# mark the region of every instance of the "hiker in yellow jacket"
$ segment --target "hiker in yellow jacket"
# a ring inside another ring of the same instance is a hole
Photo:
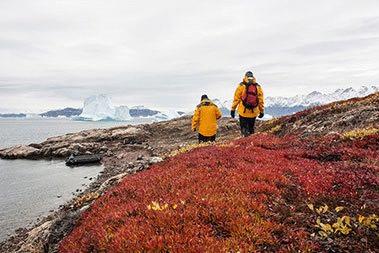
[[[198,137],[199,143],[211,141],[211,142],[215,141],[218,126],[217,125],[217,120],[221,118],[222,114],[218,107],[212,101],[208,99],[207,95],[201,95],[201,103],[197,106],[192,119],[192,131],[198,131]]]
[[[242,135],[246,137],[254,133],[254,129],[256,117],[261,118],[264,116],[264,100],[263,91],[261,87],[257,82],[252,72],[248,71],[245,75],[242,82],[238,86],[235,91],[234,98],[231,109],[231,117],[234,118],[235,116],[235,110],[237,109],[239,117],[241,132]]]

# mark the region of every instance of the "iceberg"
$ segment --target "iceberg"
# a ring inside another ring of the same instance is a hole
[[[114,118],[115,120],[124,121],[131,120],[132,118],[130,114],[129,109],[127,106],[119,106],[115,108],[115,113]]]
[[[129,107],[125,106],[114,107],[112,104],[111,99],[108,95],[100,94],[102,95],[97,95],[89,97],[90,98],[85,99],[82,113],[78,117],[77,119],[95,121],[110,120],[123,121],[132,119],[129,113]]]
[[[95,121],[123,121],[140,120],[158,121],[169,120],[175,118],[181,117],[177,110],[168,110],[162,111],[154,110],[147,108],[143,106],[135,106],[130,108],[127,106],[113,106],[110,96],[103,94],[89,97],[85,99],[83,108],[82,113],[78,116],[73,118],[74,120]]]

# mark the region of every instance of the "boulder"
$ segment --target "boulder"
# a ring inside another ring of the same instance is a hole
[[[19,145],[17,146],[5,149],[0,150],[0,158],[14,159],[21,158],[32,158],[30,159],[37,158],[40,154],[40,150],[36,148],[29,146],[21,145]]]
[[[38,143],[32,143],[27,146],[29,146],[37,149],[41,149],[42,147],[42,145]]]
[[[58,157],[65,157],[69,156],[71,152],[70,151],[68,148],[63,148],[56,150],[52,152],[52,155]]]

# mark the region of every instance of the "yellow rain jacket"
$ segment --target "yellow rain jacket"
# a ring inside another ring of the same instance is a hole
[[[192,120],[192,129],[194,132],[197,128],[200,134],[207,137],[214,136],[217,132],[218,127],[217,124],[217,120],[221,118],[222,115],[220,110],[219,109],[211,100],[207,99],[203,99],[199,105],[197,107],[194,113]]]
[[[248,82],[247,81],[246,77],[244,77],[243,82],[239,84],[235,91],[234,98],[232,105],[231,110],[236,110],[237,107],[238,114],[243,117],[252,118],[257,117],[259,114],[264,112],[264,100],[263,91],[260,85],[258,84],[257,83],[258,106],[253,109],[245,109],[245,107],[242,102],[242,98],[244,94],[246,91],[246,86],[243,84]],[[253,81],[255,84],[256,82],[255,77]]]

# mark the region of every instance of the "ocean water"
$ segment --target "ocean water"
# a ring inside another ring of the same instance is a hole
[[[63,161],[59,160],[48,161],[44,160],[35,161],[27,160],[4,160],[0,159],[0,241],[6,239],[8,235],[13,233],[16,228],[29,226],[39,217],[46,216],[50,211],[56,209],[62,204],[74,196],[71,194],[80,188],[84,189],[90,182],[89,177],[95,178],[103,168],[99,165],[91,166],[83,166],[71,168],[66,166]],[[0,119],[0,149],[3,148],[21,144],[37,143],[43,141],[49,137],[80,131],[86,129],[103,128],[107,128],[126,124],[125,122],[87,122],[73,121],[66,119]],[[127,124],[138,124],[143,122],[134,121]]]
[[[56,209],[72,197],[76,189],[83,189],[91,182],[88,178],[95,178],[102,169],[102,166],[84,166],[72,168],[65,166],[64,162],[55,160],[51,161],[5,160],[0,160],[0,241],[6,239],[7,236],[13,233],[16,228],[29,226],[39,218],[48,214],[50,210]]]
[[[67,119],[0,119],[0,149],[3,148],[21,144],[29,144],[35,142],[43,142],[46,138],[79,131],[87,129],[106,128],[125,125],[129,124],[134,125],[144,123],[148,123],[148,121],[143,119],[126,122],[103,121],[103,122],[78,121],[74,121]]]

